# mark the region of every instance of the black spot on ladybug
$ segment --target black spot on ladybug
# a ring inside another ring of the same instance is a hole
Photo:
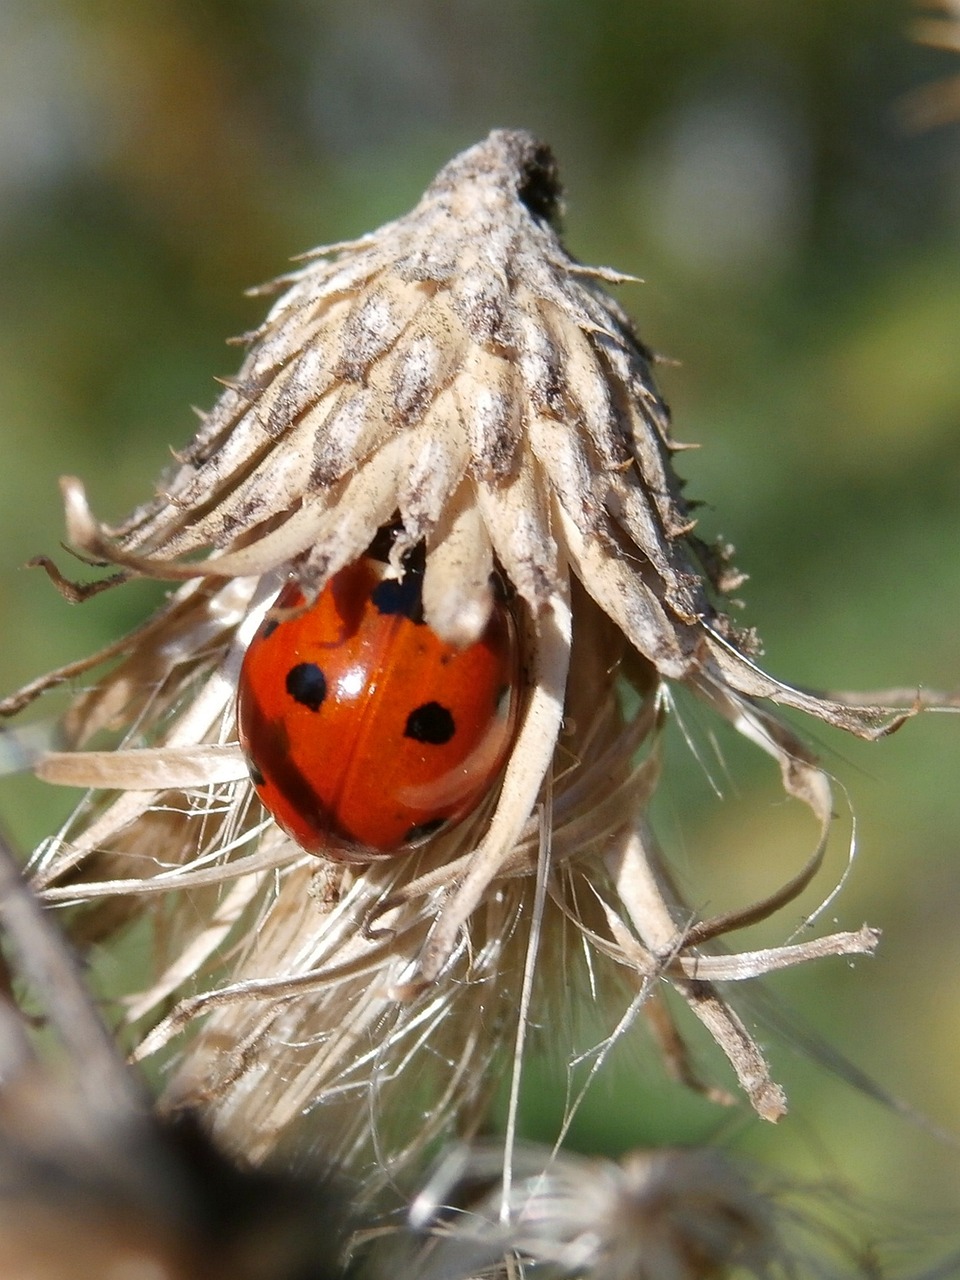
[[[262,787],[265,783],[265,777],[256,763],[248,754],[244,758],[251,780],[255,786]]]
[[[408,572],[402,580],[394,579],[384,579],[378,583],[371,594],[371,602],[381,615],[389,616],[400,615],[417,624],[423,624],[422,585],[420,574]]]
[[[436,818],[413,826],[408,829],[403,838],[403,843],[410,844],[421,841],[434,834],[446,825],[448,819],[442,818]]]
[[[316,663],[304,662],[296,665],[289,670],[286,677],[285,686],[288,694],[296,701],[312,711],[318,711],[325,698],[327,690],[326,679],[322,670]]]
[[[404,735],[417,741],[433,745],[443,745],[453,737],[455,730],[455,722],[452,714],[447,708],[433,701],[421,705],[413,710],[407,718]]]
[[[267,620],[267,621],[263,627],[261,634],[261,639],[267,639],[274,633],[279,625],[279,620],[275,618],[272,618]]]

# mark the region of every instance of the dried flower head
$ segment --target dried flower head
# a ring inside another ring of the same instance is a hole
[[[424,1280],[464,1280],[468,1277],[506,1275],[529,1266],[550,1277],[588,1277],[592,1280],[709,1280],[732,1275],[764,1280],[840,1280],[879,1280],[880,1276],[932,1277],[951,1274],[941,1261],[929,1271],[919,1269],[918,1258],[931,1252],[922,1241],[914,1240],[910,1268],[888,1267],[887,1256],[898,1251],[891,1229],[837,1186],[801,1187],[714,1150],[675,1149],[630,1152],[618,1163],[525,1146],[517,1149],[509,1183],[504,1177],[502,1149],[481,1148],[456,1148],[446,1155],[413,1203],[410,1220],[428,1238],[404,1272]]]
[[[145,917],[152,924],[153,978],[124,1005],[139,1057],[172,1049],[167,1105],[203,1105],[228,1141],[255,1159],[283,1143],[324,1146],[372,1182],[388,1180],[441,1136],[478,1127],[495,1084],[488,1066],[510,1038],[520,1047],[532,1004],[557,986],[535,961],[540,952],[571,981],[579,969],[596,996],[626,981],[634,994],[614,1036],[644,1007],[652,1013],[679,1073],[693,1080],[681,1043],[655,1002],[657,983],[671,982],[721,1046],[758,1114],[775,1120],[786,1104],[757,1046],[714,982],[736,980],[821,955],[871,950],[877,939],[868,929],[757,953],[710,956],[708,940],[773,912],[806,887],[820,865],[832,810],[828,777],[769,703],[781,703],[868,738],[890,731],[904,713],[819,697],[774,680],[756,665],[754,639],[737,631],[717,602],[739,580],[724,555],[698,542],[674,472],[667,410],[652,384],[650,355],[604,287],[628,278],[570,259],[553,228],[560,192],[552,153],[524,131],[498,131],[445,166],[411,214],[357,241],[318,250],[276,286],[286,290],[249,342],[246,361],[155,498],[113,528],[94,520],[78,480],[63,481],[69,537],[81,555],[116,568],[114,576],[84,589],[47,570],[72,599],[137,574],[182,581],[168,603],[135,634],[20,691],[0,708],[13,713],[45,689],[110,661],[109,670],[73,701],[61,724],[70,750],[41,755],[35,772],[50,781],[94,788],[65,828],[37,851],[32,874],[47,901],[74,904],[74,937],[100,940]],[[423,605],[427,624],[457,646],[473,641],[490,615],[495,565],[518,600],[527,674],[518,733],[499,787],[467,822],[401,857],[345,868],[306,855],[259,810],[236,739],[235,692],[242,655],[284,582],[294,579],[310,599],[388,525],[397,526],[388,572],[402,578],[408,549],[425,546]],[[657,731],[670,704],[669,683],[684,684],[779,763],[784,787],[813,810],[821,835],[808,865],[779,892],[730,916],[699,922],[678,898],[643,815],[657,776]],[[94,749],[97,734],[120,732],[110,749]]]
[[[432,1230],[432,1239],[417,1260],[417,1273],[427,1280],[450,1280],[493,1270],[508,1254],[555,1275],[588,1275],[598,1280],[693,1280],[720,1275],[733,1265],[743,1267],[745,1274],[761,1276],[775,1251],[772,1204],[750,1185],[740,1168],[716,1151],[633,1152],[621,1164],[530,1147],[515,1151],[509,1187],[503,1181],[503,1150],[453,1148],[413,1203],[410,1221],[420,1230]],[[493,1188],[453,1210],[460,1178]]]
[[[902,117],[907,125],[915,129],[926,129],[943,124],[954,123],[960,118],[960,75],[952,75],[918,86],[903,97],[900,104]],[[960,4],[955,0],[921,0],[917,7],[927,10],[937,10],[945,16],[939,17],[927,12],[912,23],[911,34],[916,43],[953,52],[960,53]]]

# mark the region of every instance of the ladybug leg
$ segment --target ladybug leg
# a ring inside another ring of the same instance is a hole
[[[544,778],[551,764],[562,721],[571,645],[571,612],[567,592],[553,594],[548,607],[531,628],[530,649],[532,656],[531,689],[520,729],[506,769],[500,797],[486,833],[471,856],[464,877],[443,906],[419,963],[419,981],[428,984],[436,978],[454,950],[459,932],[510,855],[537,801]]]

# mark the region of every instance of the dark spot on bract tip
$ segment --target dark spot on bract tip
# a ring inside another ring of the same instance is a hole
[[[390,616],[403,616],[418,625],[423,623],[422,580],[420,574],[408,572],[402,580],[394,579],[384,579],[378,583],[371,594],[371,602],[381,615]]]
[[[244,758],[252,782],[257,787],[262,787],[265,783],[265,777],[252,757],[246,754]]]
[[[552,222],[558,217],[561,191],[557,163],[549,147],[540,143],[530,151],[524,159],[517,191],[518,199],[533,215],[547,222]]]
[[[410,844],[419,842],[436,833],[446,825],[448,819],[442,818],[436,818],[410,827],[404,836],[403,843]]]
[[[312,711],[318,711],[323,702],[327,691],[326,680],[323,672],[317,664],[309,662],[296,664],[288,671],[285,683],[287,693],[296,701]]]
[[[404,736],[426,744],[443,745],[453,737],[455,730],[455,723],[452,713],[445,707],[432,700],[414,709],[408,716],[404,732]]]

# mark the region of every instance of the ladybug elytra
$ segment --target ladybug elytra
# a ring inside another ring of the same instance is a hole
[[[517,626],[507,602],[498,599],[482,636],[461,650],[443,642],[422,619],[422,561],[408,560],[402,579],[385,578],[383,565],[370,553],[334,576],[309,607],[297,583],[288,583],[271,611],[287,617],[266,617],[247,650],[240,674],[237,709],[239,736],[259,798],[281,827],[307,851],[337,859],[362,858],[365,851],[397,853],[467,816],[489,792],[507,755],[516,728],[521,684]]]

